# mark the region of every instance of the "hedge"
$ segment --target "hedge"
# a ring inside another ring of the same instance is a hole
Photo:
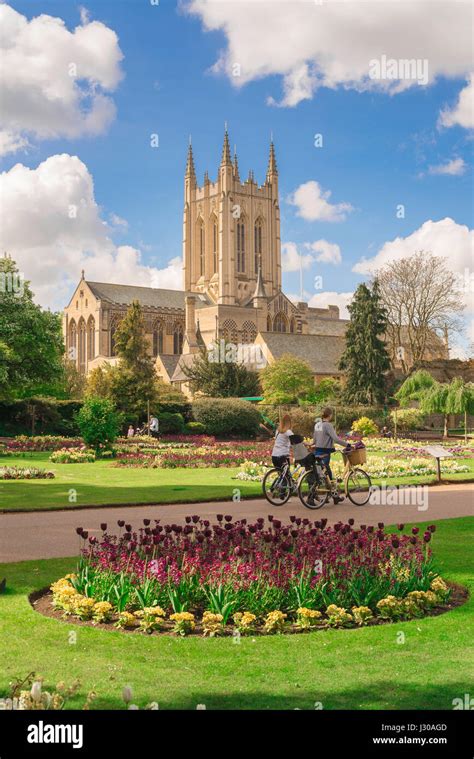
[[[194,419],[203,425],[207,434],[218,436],[236,436],[255,437],[259,430],[261,422],[261,414],[257,407],[249,402],[232,398],[200,398],[193,402],[192,410]]]
[[[185,423],[182,414],[178,413],[161,412],[158,414],[159,426],[159,430],[161,434],[182,434],[185,430]]]

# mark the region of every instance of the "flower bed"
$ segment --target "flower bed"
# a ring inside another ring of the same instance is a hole
[[[32,467],[23,468],[21,467],[11,466],[13,467],[0,467],[0,480],[9,480],[32,479],[52,479],[56,476],[52,471],[48,471],[40,468]]]
[[[385,533],[383,523],[354,529],[354,520],[328,527],[325,519],[318,521],[291,517],[288,526],[271,516],[248,525],[247,520],[233,521],[231,516],[218,515],[218,523],[213,525],[196,515],[185,519],[185,525],[161,525],[158,519],[152,528],[149,518],[138,531],[119,520],[120,535],[110,534],[104,523],[100,540],[79,527],[76,531],[84,543],[77,571],[51,585],[53,607],[62,613],[96,624],[112,624],[120,628],[145,632],[164,631],[182,635],[198,632],[203,635],[259,633],[266,634],[325,627],[352,627],[420,616],[446,603],[451,592],[435,570],[429,544],[435,529],[433,525],[421,536],[416,526],[406,535],[402,524],[398,534]]]
[[[383,438],[369,438],[366,442],[366,447],[368,451],[375,451],[390,454],[405,454],[419,456],[430,456],[424,449],[431,444],[429,440],[424,443],[416,443],[411,440],[398,438],[398,440]],[[441,446],[458,458],[463,457],[471,458],[474,454],[474,440],[466,444],[462,443],[454,445],[452,443],[444,441],[440,442],[436,441],[436,446]]]
[[[69,464],[74,463],[93,463],[96,459],[95,451],[83,447],[81,448],[63,448],[53,452],[49,458],[54,463],[65,463]]]
[[[361,466],[372,478],[385,479],[391,477],[407,477],[419,475],[433,475],[437,473],[435,460],[431,457],[423,458],[410,458],[404,459],[398,458],[373,457]],[[246,461],[241,466],[241,470],[234,478],[244,481],[261,481],[268,470],[266,465],[253,461]],[[469,472],[469,467],[454,460],[445,459],[441,461],[441,474],[447,474]],[[344,465],[340,458],[334,457],[331,461],[331,467],[335,476],[342,477],[344,473]]]
[[[128,450],[120,449],[117,456],[116,466],[160,468],[179,468],[236,467],[242,465],[251,457],[258,456],[261,460],[270,458],[270,451],[267,444],[251,444],[237,443],[231,447],[227,444],[217,444],[213,446],[174,447],[164,446],[157,450],[148,451],[143,449],[139,450]]]
[[[6,443],[7,450],[14,452],[26,452],[53,451],[61,449],[79,447],[83,441],[79,438],[66,438],[58,436],[31,436],[21,435],[9,440]]]

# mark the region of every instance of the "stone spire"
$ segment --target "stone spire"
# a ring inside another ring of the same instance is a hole
[[[191,178],[194,182],[196,180],[196,176],[195,171],[193,155],[191,142],[190,141],[188,150],[185,177]]]
[[[259,259],[257,279],[255,291],[253,297],[254,299],[259,298],[265,298],[266,296],[263,280],[261,262]]]
[[[240,178],[238,162],[236,148],[234,145],[234,150],[233,169],[234,177],[237,182],[240,182]]]
[[[232,163],[230,149],[229,138],[226,124],[225,130],[223,147],[222,151],[221,166],[232,166]]]
[[[268,165],[267,172],[267,181],[271,183],[274,178],[278,177],[278,173],[274,145],[273,140],[270,143],[270,148]]]

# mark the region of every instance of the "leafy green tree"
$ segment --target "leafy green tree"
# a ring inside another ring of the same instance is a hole
[[[390,367],[390,361],[383,337],[387,328],[386,312],[382,304],[377,281],[375,281],[370,289],[365,283],[359,285],[349,306],[350,322],[346,332],[346,345],[338,367],[346,372],[346,382],[344,390],[344,399],[350,403],[372,404],[383,402],[386,394],[385,375]]]
[[[448,402],[449,388],[448,384],[435,381],[431,387],[427,388],[425,392],[420,397],[420,407],[422,411],[428,414],[433,413],[443,414],[444,420],[444,429],[443,436],[447,438],[448,432]]]
[[[308,396],[314,389],[313,371],[308,363],[289,354],[284,354],[273,363],[268,365],[261,373],[261,382],[266,403],[285,404],[297,403]]]
[[[115,369],[104,375],[110,382],[110,396],[118,408],[137,421],[146,414],[148,402],[152,405],[157,404],[158,396],[157,377],[154,365],[154,360],[149,351],[149,344],[146,337],[145,324],[142,308],[138,301],[133,301],[129,307],[123,319],[119,322],[115,335],[115,342],[116,352],[121,361]]]
[[[433,376],[427,370],[418,370],[405,379],[403,383],[395,394],[395,398],[399,401],[401,406],[407,406],[410,401],[419,401],[435,383]]]
[[[260,387],[257,372],[248,370],[243,364],[233,360],[225,361],[226,354],[231,358],[233,357],[227,353],[227,344],[223,343],[223,349],[219,350],[217,355],[224,360],[213,360],[215,354],[204,348],[196,357],[191,366],[183,366],[183,371],[188,380],[191,391],[210,397],[246,397],[259,395]]]
[[[341,384],[339,381],[333,378],[326,378],[317,383],[312,390],[306,397],[302,403],[313,405],[319,405],[328,403],[330,401],[334,401],[339,400],[342,389]]]
[[[97,454],[111,446],[116,439],[119,433],[122,420],[122,415],[116,411],[114,405],[111,400],[100,398],[88,398],[78,413],[76,419],[82,436],[85,443],[94,448]]]
[[[0,260],[0,333],[1,337],[0,354],[0,397],[26,397],[36,394],[44,394],[48,387],[58,382],[62,374],[62,358],[64,350],[60,315],[43,309],[33,302],[33,294],[27,281],[22,280],[18,267],[12,259],[5,257]]]
[[[448,393],[446,401],[446,410],[448,414],[464,415],[464,434],[465,442],[467,442],[467,415],[474,415],[474,383],[465,383],[462,378],[458,377],[452,380],[448,387]]]

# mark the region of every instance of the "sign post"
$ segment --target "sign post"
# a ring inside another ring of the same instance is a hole
[[[453,457],[453,454],[445,450],[442,446],[436,445],[431,446],[426,446],[423,450],[429,454],[436,459],[437,473],[437,479],[439,483],[441,480],[441,474],[440,463],[441,459]]]

